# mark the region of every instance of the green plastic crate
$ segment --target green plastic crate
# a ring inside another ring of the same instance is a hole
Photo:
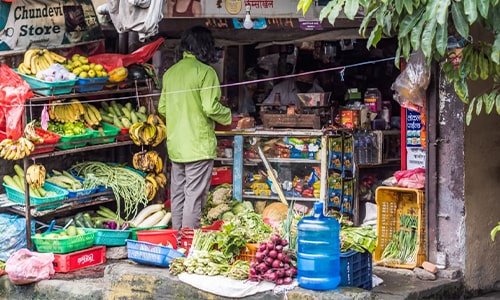
[[[69,143],[67,144],[59,144],[55,147],[63,150],[77,148],[83,147],[87,145],[88,141],[88,139],[92,138],[93,134],[90,129],[86,128],[86,133],[78,135],[61,135],[61,137],[59,141],[59,143]]]
[[[49,183],[45,183],[43,188],[47,191],[52,191],[57,194],[54,196],[38,197],[30,194],[30,205],[38,205],[45,204],[53,202],[65,200],[68,196],[68,191],[57,186],[53,185]],[[8,199],[16,203],[25,204],[25,193],[15,188],[2,183],[5,189]],[[58,207],[62,205],[63,204],[59,203],[54,204],[35,208],[39,211],[53,209]]]
[[[89,144],[100,144],[111,143],[115,141],[115,137],[117,136],[120,131],[120,128],[104,122],[101,123],[102,130],[90,130],[92,133],[92,138],[96,139],[89,142]],[[102,139],[103,138],[97,139],[99,137],[108,137],[110,138]]]
[[[92,247],[94,243],[95,236],[95,232],[88,229],[84,229],[85,233],[80,235],[73,236],[61,237],[56,239],[44,237],[51,232],[41,234],[41,236],[34,235],[31,238],[38,252],[50,252],[58,254],[62,254],[84,249]],[[50,233],[58,233],[65,230],[57,230]]]
[[[103,229],[90,229],[95,232],[94,245],[118,246],[122,246],[126,244],[126,240],[127,240],[131,232],[130,230],[123,230]]]

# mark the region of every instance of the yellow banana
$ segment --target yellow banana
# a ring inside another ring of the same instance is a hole
[[[38,49],[28,49],[24,54],[23,61],[24,65],[31,68],[32,58],[38,51]]]
[[[49,66],[53,64],[54,62],[54,61],[51,56],[50,53],[50,51],[46,49],[43,49],[42,52],[43,52],[43,56],[47,61],[49,65]]]
[[[65,57],[58,54],[52,51],[49,51],[49,55],[51,56],[52,60],[56,62],[61,64],[65,63],[67,59]]]
[[[92,111],[93,115],[95,116],[98,121],[102,121],[102,117],[100,112],[94,105],[90,104],[88,104],[88,108]]]
[[[40,70],[38,71],[42,71],[47,69],[51,66],[50,65],[46,58],[43,54],[42,54],[37,57],[37,61],[40,67]]]
[[[84,105],[80,102],[81,101],[75,98],[72,99],[70,99],[70,102],[76,105],[80,115],[83,114],[84,114],[85,110]]]
[[[38,56],[36,54],[32,54],[34,55],[31,55],[30,63],[29,65],[33,75],[35,75],[37,74],[39,70],[38,71],[37,58]]]

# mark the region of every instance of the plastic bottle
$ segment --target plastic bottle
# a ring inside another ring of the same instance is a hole
[[[327,290],[336,289],[341,281],[340,272],[340,226],[337,220],[332,217],[328,217],[323,214],[324,203],[319,201],[314,203],[314,214],[303,218],[298,222],[297,277],[298,283],[300,287],[313,290]]]
[[[380,91],[376,88],[368,88],[365,93],[364,96],[364,104],[370,108],[370,110],[376,113],[380,112],[382,109],[382,96]]]
[[[371,163],[374,164],[378,163],[378,147],[379,147],[376,133],[372,131],[370,132],[371,144]]]
[[[371,136],[372,132],[365,129],[364,134],[365,143],[364,148],[364,153],[365,163],[368,164],[374,163],[372,161],[372,146],[373,148],[372,142],[372,138]]]
[[[366,130],[361,130],[363,131],[359,131],[358,136],[358,152],[359,164],[366,164],[366,156],[365,154],[366,150],[365,131]]]
[[[353,134],[353,141],[354,145],[353,150],[354,161],[357,163],[359,163],[359,142],[360,136],[359,131],[355,130]]]

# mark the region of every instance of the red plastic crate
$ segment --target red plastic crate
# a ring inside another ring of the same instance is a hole
[[[228,183],[228,184],[232,183],[232,169],[228,167],[214,167],[212,172],[211,185],[218,185],[226,183]]]
[[[35,127],[35,132],[44,139],[44,142],[40,144],[35,143],[35,150],[31,153],[33,154],[49,152],[53,151],[55,148],[55,144],[60,140],[61,136],[58,134],[45,130],[41,128]]]
[[[54,254],[54,259],[53,264],[55,272],[64,273],[81,269],[87,267],[102,264],[106,262],[106,246],[94,246],[86,249],[65,254]]]
[[[192,243],[194,234],[194,230],[189,228],[182,228],[180,231],[180,248],[186,249],[186,255],[187,255]],[[202,231],[220,231],[224,222],[223,220],[216,220],[212,225],[204,227],[201,227]]]

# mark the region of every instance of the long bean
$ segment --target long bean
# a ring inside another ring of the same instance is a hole
[[[92,162],[84,162],[76,164],[72,168],[78,175],[86,178],[84,184],[86,188],[96,188],[102,186],[111,188],[115,197],[117,206],[117,215],[120,215],[122,199],[124,204],[124,219],[127,220],[133,219],[137,213],[139,204],[148,205],[148,200],[146,194],[146,184],[144,178],[137,173],[121,166],[113,166],[100,162],[90,161]]]

